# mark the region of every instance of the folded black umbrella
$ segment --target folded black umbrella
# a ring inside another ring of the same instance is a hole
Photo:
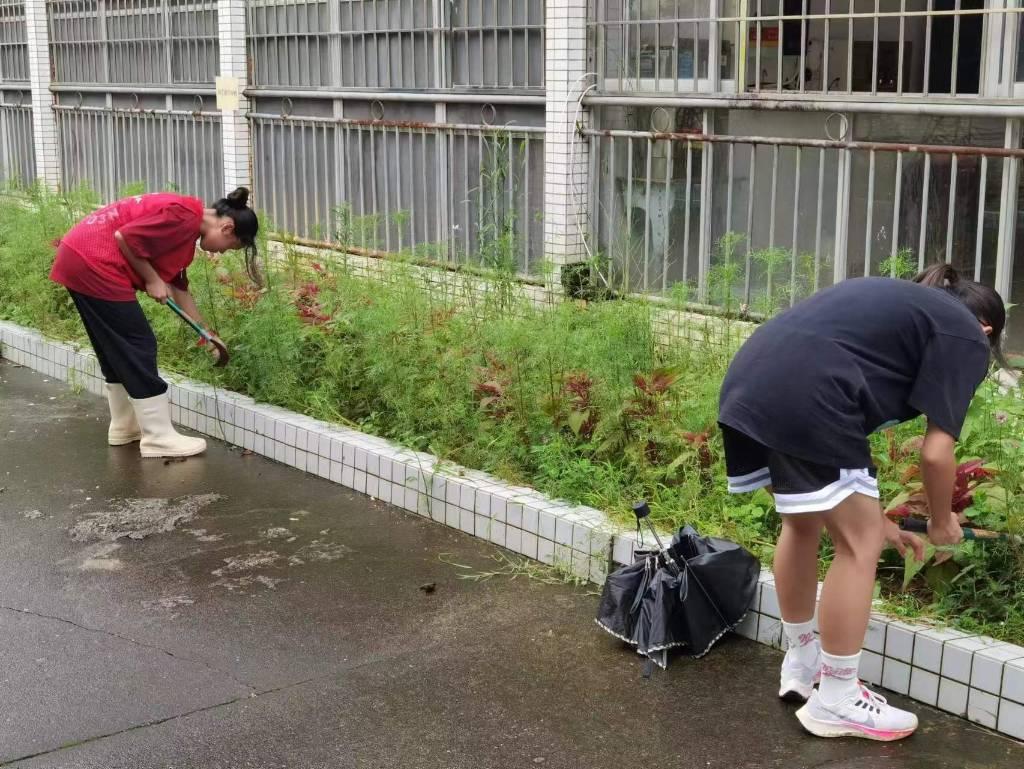
[[[657,533],[646,521],[660,549],[656,551],[637,551],[634,563],[612,573],[606,580],[596,622],[607,632],[636,647],[637,652],[665,669],[668,649],[683,647],[689,656],[702,657],[725,634],[741,622],[749,608],[757,585],[761,565],[754,556],[738,545],[727,540],[701,536],[690,526],[682,527],[668,548],[663,547]],[[647,504],[641,503],[633,507],[639,522],[649,515]]]

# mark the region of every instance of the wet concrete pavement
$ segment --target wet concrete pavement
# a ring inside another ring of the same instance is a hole
[[[493,547],[271,462],[214,444],[206,457],[182,462],[140,461],[135,449],[105,446],[105,404],[29,371],[0,364],[0,766],[117,769],[159,767],[226,769],[385,767],[419,768],[798,767],[1021,767],[1023,746],[922,706],[920,734],[900,744],[816,740],[801,733],[790,706],[774,700],[779,654],[743,639],[727,639],[704,661],[675,660],[667,672],[644,681],[637,658],[595,628],[592,620],[597,600],[591,590],[502,577],[479,583],[460,578],[457,562],[480,572],[495,568]]]

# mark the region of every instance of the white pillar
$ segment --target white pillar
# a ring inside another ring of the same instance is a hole
[[[240,186],[252,188],[251,151],[251,135],[247,114],[249,110],[248,100],[243,95],[239,98],[237,109],[222,109],[222,139],[225,194]],[[237,79],[241,91],[248,87],[248,65],[246,31],[246,0],[218,0],[217,6],[218,14],[220,61],[220,77]]]
[[[61,183],[60,158],[56,122],[53,107],[53,95],[50,89],[51,79],[51,65],[46,4],[45,0],[25,0],[25,12],[33,127],[33,141],[37,180],[50,189],[57,189]]]
[[[584,238],[588,230],[589,156],[587,139],[577,135],[577,120],[580,125],[589,125],[589,113],[578,105],[580,95],[595,81],[587,75],[587,0],[548,0],[546,4],[546,115],[544,201],[544,256],[558,267],[584,261],[588,258]]]

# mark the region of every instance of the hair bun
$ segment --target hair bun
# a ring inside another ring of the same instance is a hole
[[[239,187],[225,197],[231,208],[239,210],[247,208],[247,206],[250,193],[248,189],[244,187]]]

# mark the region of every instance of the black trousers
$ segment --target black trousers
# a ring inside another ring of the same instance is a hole
[[[167,392],[167,384],[160,378],[157,363],[157,340],[138,302],[116,302],[97,299],[69,291],[80,315],[107,383],[122,383],[131,399],[146,399]]]

